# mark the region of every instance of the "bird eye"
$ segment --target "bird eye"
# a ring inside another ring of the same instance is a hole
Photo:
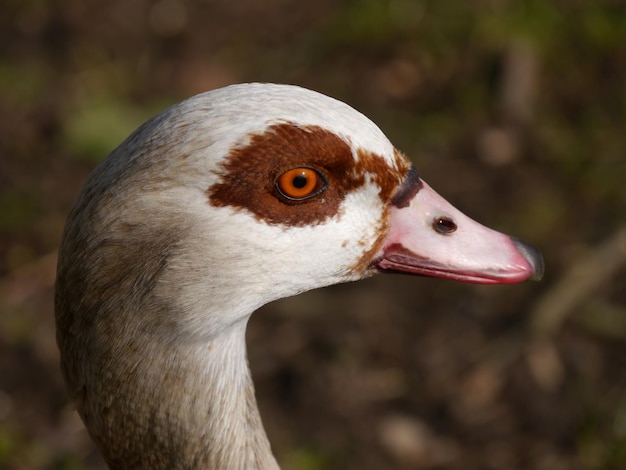
[[[326,189],[327,183],[324,177],[317,171],[308,167],[297,167],[289,170],[280,175],[276,182],[276,187],[280,194],[285,198],[292,201],[301,201],[313,197]]]

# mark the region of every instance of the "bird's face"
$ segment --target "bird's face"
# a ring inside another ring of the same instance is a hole
[[[331,130],[320,126],[299,126],[292,122],[269,126],[263,133],[252,135],[248,144],[234,149],[223,162],[218,181],[207,190],[209,203],[215,208],[228,208],[230,217],[240,212],[255,220],[241,223],[249,227],[242,235],[253,237],[241,245],[251,258],[260,257],[277,274],[283,273],[282,286],[306,282],[299,290],[363,277],[375,271],[395,271],[485,284],[518,282],[538,274],[540,261],[531,249],[518,241],[480,225],[457,210],[424,182],[407,158],[394,149],[389,155],[379,155],[365,147],[355,148]],[[258,238],[266,229],[267,238]]]

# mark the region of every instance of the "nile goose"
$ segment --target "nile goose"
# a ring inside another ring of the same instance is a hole
[[[111,153],[91,175],[67,221],[60,250],[55,299],[57,334],[64,376],[78,413],[112,469],[182,469],[245,470],[278,468],[259,416],[246,358],[245,331],[251,312],[268,302],[322,286],[364,278],[378,272],[402,272],[480,283],[509,283],[542,276],[542,257],[530,246],[477,224],[454,208],[420,179],[414,167],[369,119],[342,102],[299,87],[268,84],[240,84],[200,94],[174,106],[144,124]]]

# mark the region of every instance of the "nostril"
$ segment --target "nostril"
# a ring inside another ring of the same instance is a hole
[[[452,233],[456,231],[457,227],[456,223],[450,218],[445,216],[434,217],[436,218],[433,221],[433,227],[435,231],[441,234],[448,234]]]

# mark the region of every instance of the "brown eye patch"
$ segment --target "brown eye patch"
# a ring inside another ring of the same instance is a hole
[[[371,174],[373,179],[380,187],[380,198],[385,201],[391,196],[409,168],[403,157],[396,155],[399,170],[393,170],[380,155],[359,151],[357,163],[349,145],[337,135],[316,125],[303,127],[290,123],[271,125],[264,133],[252,135],[247,146],[235,147],[225,159],[220,172],[220,181],[207,189],[210,204],[217,207],[229,206],[248,211],[267,223],[294,226],[320,223],[337,214],[340,204],[348,193],[365,184],[367,172]],[[278,177],[295,168],[307,168],[317,172],[324,178],[327,186],[322,192],[297,204],[288,204],[277,188]]]

